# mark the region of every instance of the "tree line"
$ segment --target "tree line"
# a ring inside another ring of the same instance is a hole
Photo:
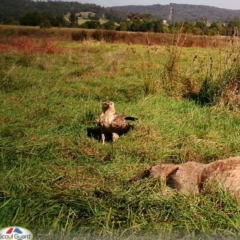
[[[236,17],[231,19],[227,19],[225,23],[216,21],[212,21],[210,22],[203,18],[202,19],[181,21],[164,21],[163,17],[156,18],[152,14],[146,13],[131,13],[127,14],[119,10],[114,10],[114,8],[106,8],[93,4],[83,4],[76,2],[47,1],[17,0],[0,0],[0,6],[2,10],[0,13],[0,23],[5,24],[12,24],[30,26],[40,26],[41,28],[58,27],[76,27],[88,29],[100,29],[126,31],[139,32],[173,33],[180,30],[184,33],[198,35],[227,35],[229,36],[238,34],[238,29],[240,29],[240,19]],[[88,16],[81,16],[81,12],[89,12]],[[82,18],[82,22],[78,20]],[[4,11],[5,8],[9,10]]]
[[[232,36],[238,33],[238,29],[240,29],[240,19],[236,18],[231,20],[229,19],[227,23],[221,23],[216,21],[209,23],[202,19],[195,21],[189,21],[167,22],[160,18],[155,20],[151,14],[147,14],[131,13],[125,18],[121,20],[117,23],[112,19],[105,19],[105,23],[101,23],[99,19],[101,16],[94,14],[90,14],[86,17],[84,22],[80,24],[78,22],[79,18],[83,17],[79,14],[72,13],[67,17],[62,15],[54,16],[42,13],[36,12],[27,12],[19,21],[20,25],[35,26],[39,26],[43,28],[54,27],[77,27],[87,29],[96,29],[117,30],[121,31],[144,32],[169,33],[173,33],[181,31],[183,33],[197,35],[225,35]]]

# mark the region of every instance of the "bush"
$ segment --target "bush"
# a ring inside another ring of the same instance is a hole
[[[101,41],[103,38],[103,31],[101,30],[97,30],[93,32],[92,37],[94,40]]]
[[[115,42],[117,38],[118,35],[116,31],[103,31],[103,39],[107,42]]]
[[[77,41],[83,41],[88,39],[88,35],[87,31],[83,30],[81,31],[73,32],[72,35],[72,40]]]
[[[205,80],[204,80],[198,95],[197,101],[202,105],[210,105],[214,103],[216,101],[216,97],[219,96],[219,90],[220,92],[219,84],[216,82],[214,82],[212,77],[210,76],[206,76]]]
[[[49,20],[46,20],[40,24],[40,28],[51,28],[51,24]]]

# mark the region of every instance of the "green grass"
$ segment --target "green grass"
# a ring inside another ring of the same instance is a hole
[[[0,220],[0,228],[15,225],[25,227],[32,231],[37,239],[145,239],[216,239],[220,238],[237,239],[240,228],[240,206],[226,193],[216,190],[206,191],[200,196],[183,196],[179,194],[172,196],[161,195],[160,183],[143,180],[133,185],[127,184],[130,178],[150,165],[163,162],[179,163],[192,160],[203,162],[209,162],[222,158],[239,155],[240,139],[240,113],[236,110],[230,110],[228,106],[215,104],[203,106],[182,96],[187,92],[184,78],[194,91],[198,92],[209,70],[209,56],[214,59],[212,72],[216,80],[227,67],[223,62],[228,54],[227,50],[183,48],[174,68],[176,74],[170,81],[176,81],[170,97],[164,90],[163,74],[169,52],[163,47],[130,46],[121,44],[107,44],[103,42],[61,42],[56,43],[62,52],[50,55],[44,54],[27,54],[16,52],[3,52],[0,56],[0,87],[1,91],[0,126]],[[101,112],[101,101],[110,100],[115,102],[117,112],[137,117],[138,121],[134,123],[134,129],[113,144],[109,143],[102,145],[97,139],[88,136],[88,130],[96,128],[94,122]],[[193,58],[197,52],[199,61],[193,64]]]

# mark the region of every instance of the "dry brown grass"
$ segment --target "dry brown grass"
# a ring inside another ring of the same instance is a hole
[[[160,45],[162,46],[171,43],[175,44],[177,40],[179,45],[179,46],[186,47],[215,48],[219,48],[223,47],[227,44],[232,44],[232,38],[227,36],[208,36],[204,35],[200,36],[192,35],[182,34],[180,38],[172,34],[160,33],[156,33],[128,32],[122,31],[102,30],[98,30],[74,28],[59,28],[41,29],[37,27],[14,26],[10,26],[0,25],[0,34],[1,36],[0,41],[3,39],[8,39],[9,36],[17,36],[40,37],[50,37],[59,40],[70,40],[77,34],[82,32],[86,32],[89,39],[94,39],[98,41],[102,41],[103,40],[107,42],[124,43],[131,45],[137,44],[150,45],[148,46]],[[86,40],[85,38],[79,38],[79,41]]]

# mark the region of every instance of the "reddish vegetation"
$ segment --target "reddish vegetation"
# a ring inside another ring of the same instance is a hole
[[[123,43],[131,45],[137,44],[148,45],[178,45],[184,47],[216,48],[222,48],[229,44],[233,44],[234,39],[227,36],[209,36],[201,35],[201,36],[181,34],[152,33],[128,32],[100,30],[72,29],[57,28],[49,29],[41,29],[34,27],[4,26],[0,26],[0,52],[19,51],[27,54],[42,53],[53,54],[61,51],[54,43],[54,41],[84,41],[89,40],[100,41],[104,41],[112,43]]]
[[[8,39],[8,42],[5,42],[1,43],[0,41],[0,52],[4,52],[15,51],[24,53],[28,54],[41,53],[54,54],[60,52],[60,49],[48,38],[44,38],[38,39],[30,37],[22,36],[15,36]]]

